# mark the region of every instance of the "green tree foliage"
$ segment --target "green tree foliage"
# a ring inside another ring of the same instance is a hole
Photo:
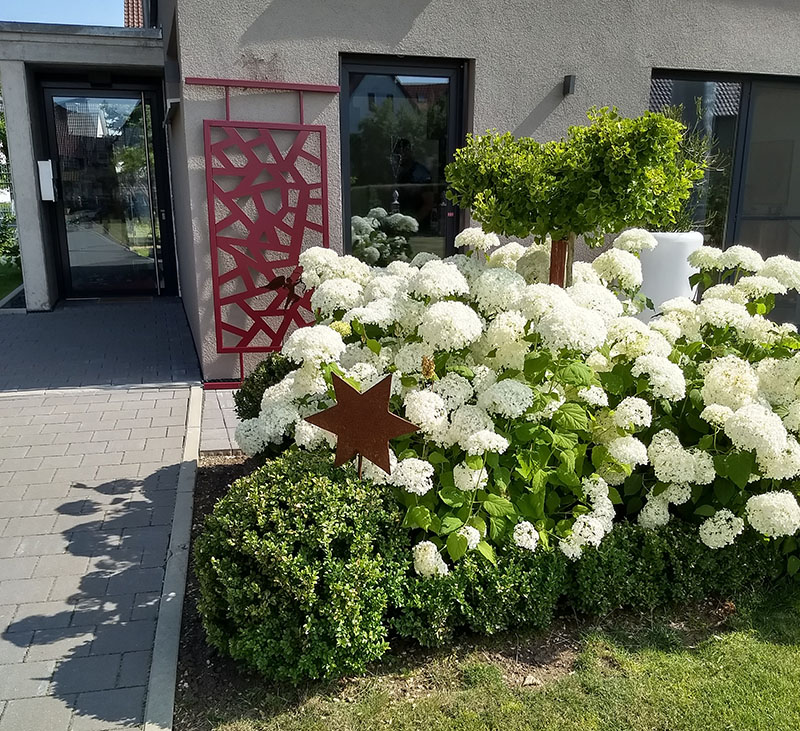
[[[657,230],[669,228],[691,192],[694,182],[703,177],[704,165],[683,155],[681,145],[685,128],[681,122],[648,111],[638,118],[622,118],[615,109],[604,109],[589,111],[589,125],[570,127],[566,139],[541,143],[531,138],[515,139],[511,133],[470,136],[446,170],[450,199],[460,206],[471,209],[472,215],[488,231],[518,237],[550,235],[554,241],[582,235],[589,244],[601,243],[603,234],[634,226]]]

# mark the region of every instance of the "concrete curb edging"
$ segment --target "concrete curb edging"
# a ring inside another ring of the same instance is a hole
[[[144,731],[172,731],[177,667],[182,614],[187,575],[192,520],[193,496],[199,453],[202,407],[202,387],[194,384],[190,390],[183,458],[179,474],[172,529],[158,616],[145,712]]]

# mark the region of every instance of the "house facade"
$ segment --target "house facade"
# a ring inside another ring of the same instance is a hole
[[[467,133],[494,129],[544,139],[560,137],[593,106],[617,106],[624,115],[680,104],[687,123],[714,135],[719,155],[696,204],[708,241],[717,245],[748,244],[767,254],[800,255],[800,58],[795,51],[800,27],[800,7],[792,0],[703,0],[624,0],[557,2],[421,0],[350,0],[346,2],[311,0],[144,0],[141,28],[103,30],[0,23],[0,79],[5,102],[28,310],[47,310],[66,297],[181,296],[207,380],[236,380],[291,329],[309,320],[308,296],[298,281],[297,255],[311,244],[351,251],[351,219],[377,207],[412,217],[418,224],[409,242],[413,251],[447,252],[466,217],[445,199],[444,167]],[[798,320],[795,302],[787,300],[780,309],[784,318]]]

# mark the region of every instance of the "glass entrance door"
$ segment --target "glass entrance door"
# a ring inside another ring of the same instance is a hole
[[[147,93],[91,93],[54,90],[46,98],[59,194],[56,206],[61,245],[62,269],[65,293],[69,297],[147,294],[159,294],[171,288],[165,278],[162,224],[168,218],[158,202],[154,129],[154,101]]]
[[[462,86],[463,70],[461,62],[404,60],[378,61],[356,59],[342,63],[342,128],[345,219],[345,234],[353,254],[373,264],[376,251],[380,253],[379,264],[385,264],[392,259],[410,257],[419,252],[431,252],[443,257],[451,251],[458,224],[456,211],[445,195],[447,187],[444,172],[457,147],[463,144]]]

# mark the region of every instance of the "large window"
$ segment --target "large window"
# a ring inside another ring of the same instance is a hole
[[[765,257],[781,254],[800,259],[800,101],[800,83],[756,78],[712,80],[695,76],[673,77],[667,74],[658,74],[653,77],[651,88],[651,109],[658,112],[668,106],[681,108],[684,120],[693,129],[700,129],[712,135],[715,143],[714,165],[693,201],[697,226],[704,234],[707,244],[725,247],[734,244],[743,244],[756,249]],[[793,293],[779,299],[773,315],[776,320],[800,323],[800,299]]]
[[[342,115],[343,179],[346,245],[353,254],[370,263],[385,264],[394,259],[407,259],[422,251],[443,255],[450,251],[456,231],[456,212],[445,196],[446,186],[444,168],[463,139],[462,118],[462,64],[458,62],[424,63],[420,61],[345,59],[342,66]]]

